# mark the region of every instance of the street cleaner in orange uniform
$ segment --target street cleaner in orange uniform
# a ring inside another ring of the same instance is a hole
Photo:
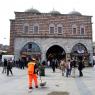
[[[36,59],[34,58],[33,58],[29,60],[28,65],[28,79],[29,85],[29,89],[30,89],[34,88],[32,86],[32,82],[34,79],[35,87],[36,88],[38,88],[38,78],[37,73],[38,67],[36,63]]]

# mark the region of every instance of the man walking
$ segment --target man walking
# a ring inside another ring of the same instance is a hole
[[[13,75],[12,70],[12,65],[13,63],[11,59],[9,61],[8,59],[7,68],[7,76],[9,76],[9,71],[11,74],[12,75]]]

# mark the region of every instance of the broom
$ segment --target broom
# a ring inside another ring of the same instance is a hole
[[[46,86],[46,82],[42,82],[41,75],[40,76],[40,82],[41,80],[40,86],[42,87]]]

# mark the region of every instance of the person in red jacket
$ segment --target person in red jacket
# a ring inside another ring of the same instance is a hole
[[[36,63],[36,59],[34,58],[30,59],[30,61],[28,63],[28,79],[29,85],[29,89],[30,89],[34,88],[32,86],[32,82],[34,79],[35,87],[36,88],[38,88],[38,76],[37,75],[38,67]]]

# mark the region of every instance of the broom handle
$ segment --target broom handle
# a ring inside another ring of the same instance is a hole
[[[41,74],[40,77],[41,82],[42,84]]]
[[[40,77],[41,82],[42,84],[41,74]],[[40,74],[40,69],[39,72]]]
[[[41,74],[40,77],[40,78],[42,84]],[[39,73],[41,73],[41,71],[39,69]]]

